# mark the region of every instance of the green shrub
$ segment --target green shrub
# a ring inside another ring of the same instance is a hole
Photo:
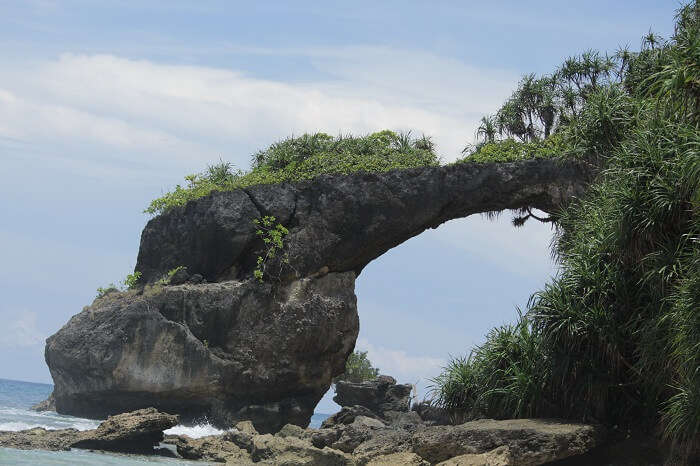
[[[233,168],[230,163],[221,162],[208,168],[207,172],[186,176],[187,186],[177,185],[174,190],[152,201],[145,213],[156,215],[194,199],[205,196],[214,191],[226,191],[261,184],[308,180],[322,174],[347,174],[360,171],[369,172],[381,172],[399,168],[411,168],[438,165],[439,161],[430,137],[413,138],[410,133],[397,133],[386,130],[362,137],[346,136],[333,137],[323,133],[307,134],[282,140],[253,155],[252,168],[247,174]]]
[[[515,162],[524,160],[553,158],[566,156],[568,146],[563,143],[563,137],[558,134],[541,141],[525,142],[520,142],[513,139],[507,139],[484,143],[468,149],[474,151],[459,160],[455,163],[498,163]]]
[[[359,383],[375,379],[379,374],[379,369],[373,367],[367,356],[367,351],[355,351],[350,354],[346,362],[345,372],[333,379],[333,383],[340,381]]]

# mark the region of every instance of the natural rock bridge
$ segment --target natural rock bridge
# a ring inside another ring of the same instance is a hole
[[[354,288],[355,278],[371,260],[428,228],[435,228],[446,221],[482,212],[529,207],[552,212],[585,189],[591,176],[585,164],[573,161],[533,160],[500,164],[463,164],[386,172],[320,176],[309,182],[262,185],[235,191],[214,193],[153,218],[143,230],[136,270],[142,272],[145,283],[154,284],[174,267],[185,266],[190,274],[201,274],[207,283],[196,281],[174,286],[148,286],[143,290],[110,294],[85,308],[47,341],[46,359],[55,383],[54,400],[59,413],[96,417],[151,406],[189,418],[205,417],[222,426],[239,419],[252,419],[260,431],[275,431],[288,422],[306,426],[315,407],[334,377],[342,372],[347,355],[353,350],[359,327]],[[292,264],[267,283],[261,284],[251,277],[263,244],[252,220],[271,214],[290,231],[284,242]]]

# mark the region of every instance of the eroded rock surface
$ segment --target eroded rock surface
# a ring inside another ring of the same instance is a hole
[[[307,182],[255,186],[241,190],[214,193],[151,219],[143,230],[136,270],[142,273],[143,290],[110,293],[74,317],[47,341],[45,357],[55,383],[55,408],[60,413],[95,418],[150,406],[191,419],[205,418],[225,428],[242,419],[251,419],[260,432],[274,432],[287,423],[307,426],[314,407],[336,375],[342,373],[346,357],[352,351],[358,331],[354,280],[366,264],[391,248],[429,228],[434,228],[448,220],[476,213],[510,208],[533,207],[551,212],[587,186],[588,173],[583,164],[571,161],[534,160],[507,164],[467,164],[349,175],[324,175]],[[289,229],[283,252],[270,262],[264,285],[251,278],[264,245],[252,220],[270,215]],[[168,271],[182,267],[168,279]]]
[[[354,291],[354,274],[350,272],[311,279],[301,279],[279,288],[252,280],[204,284],[155,287],[142,292],[112,293],[75,316],[60,330],[47,340],[46,356],[55,384],[54,394],[56,410],[60,413],[96,418],[148,406],[180,414],[185,420],[206,417],[218,426],[231,427],[237,420],[250,419],[261,432],[275,431],[287,423],[307,426],[314,408],[330,384],[332,377],[343,371],[346,357],[353,349],[359,326]]]
[[[406,384],[397,384],[395,378],[385,375],[381,375],[372,380],[358,383],[338,381],[335,386],[336,394],[333,399],[341,407],[362,406],[382,417],[388,412],[407,412],[410,406],[412,385]]]
[[[82,431],[71,429],[48,430],[43,428],[37,428],[16,432],[0,432],[0,446],[20,449],[67,450],[71,448],[96,449],[110,451],[137,453],[153,453],[154,447],[164,438],[163,431],[168,429],[178,424],[178,416],[159,412],[153,408],[149,408],[117,415],[109,418],[100,424],[97,429]]]
[[[352,175],[323,175],[307,182],[261,185],[229,192],[218,192],[169,211],[151,220],[143,230],[136,268],[148,283],[157,281],[173,268],[183,266],[211,281],[232,278],[247,278],[255,266],[261,243],[252,220],[270,214],[291,231],[286,239],[296,274],[303,276],[314,274],[325,267],[331,272],[361,271],[365,265],[391,248],[429,228],[434,228],[449,220],[483,212],[524,207],[532,207],[551,212],[586,189],[589,173],[584,164],[573,161],[549,160],[532,160],[514,163],[486,164],[459,164],[375,173],[359,173]]]

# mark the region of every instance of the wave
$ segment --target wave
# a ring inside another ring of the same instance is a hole
[[[47,429],[59,429],[72,428],[83,431],[96,428],[101,421],[87,419],[64,415],[49,411],[45,412],[36,412],[26,409],[11,407],[0,407],[0,430],[9,431],[16,431],[40,427]]]
[[[186,435],[192,438],[199,438],[212,435],[218,435],[223,434],[226,430],[220,430],[208,423],[204,423],[191,426],[182,425],[178,425],[163,432],[167,435]]]

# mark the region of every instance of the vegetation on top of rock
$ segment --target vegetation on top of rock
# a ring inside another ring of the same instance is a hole
[[[305,134],[299,137],[293,137],[277,142],[253,155],[252,169],[248,172],[234,169],[230,163],[224,162],[210,166],[204,173],[187,175],[185,186],[177,185],[174,190],[152,201],[145,212],[156,215],[216,191],[225,191],[260,184],[307,180],[322,174],[347,174],[355,172],[382,172],[397,168],[411,168],[438,165],[439,161],[434,151],[434,145],[429,137],[413,138],[410,133],[397,133],[386,130],[362,137],[348,136],[333,137],[325,133]]]
[[[597,154],[603,171],[586,195],[560,212],[553,251],[561,266],[558,276],[532,299],[516,324],[495,328],[469,357],[453,359],[434,383],[435,400],[459,419],[485,416],[499,418],[541,416],[596,421],[625,428],[662,432],[682,461],[700,453],[700,205],[700,4],[697,0],[677,11],[675,35],[668,43],[651,34],[646,36],[639,54],[624,50],[610,58],[591,52],[569,60],[555,73],[565,79],[574,105],[557,109],[552,120],[544,104],[529,106],[511,98],[497,114],[496,133],[485,127],[480,134],[495,135],[473,153],[477,162],[481,151],[495,151],[490,144],[513,145],[494,141],[500,130],[519,139],[521,144],[539,143],[547,131],[571,154]],[[521,99],[533,81],[527,76],[516,93]]]
[[[368,359],[366,351],[354,351],[349,356],[346,362],[346,367],[344,373],[334,378],[333,383],[340,381],[359,383],[375,379],[379,374],[380,368],[373,368],[371,361]]]
[[[119,287],[113,283],[111,283],[106,287],[99,287],[97,290],[97,298],[101,298],[113,292],[125,291],[136,288],[138,285],[142,275],[141,272],[136,271],[132,273],[127,275],[124,280],[121,281],[121,286]]]

